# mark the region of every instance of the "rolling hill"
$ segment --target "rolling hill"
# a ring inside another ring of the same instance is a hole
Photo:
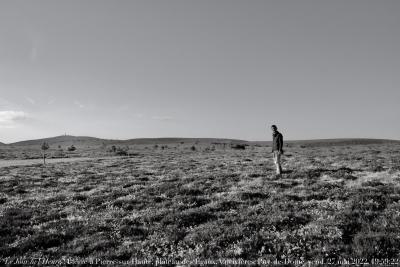
[[[60,146],[72,145],[72,144],[76,146],[94,146],[101,145],[104,143],[113,142],[113,140],[108,140],[92,137],[80,136],[76,136],[65,135],[61,136],[46,138],[31,140],[22,141],[9,144],[9,145],[14,146],[40,146],[43,142],[47,142],[50,146],[62,145]]]
[[[23,141],[7,144],[0,143],[0,146],[40,146],[43,142],[47,142],[51,146],[70,146],[70,145],[90,147],[105,145],[141,145],[164,144],[178,144],[176,143],[189,144],[197,143],[206,144],[219,144],[223,143],[232,144],[243,143],[251,145],[267,146],[271,145],[271,141],[249,141],[236,139],[216,138],[181,138],[177,137],[159,138],[140,138],[124,140],[106,139],[84,136],[76,136],[65,135],[61,136],[40,139]],[[304,140],[285,140],[286,144],[311,147],[332,146],[359,145],[377,144],[396,143],[400,143],[399,140],[376,139],[356,138],[344,138],[340,139],[326,139]]]
[[[186,143],[244,143],[248,141],[242,140],[231,139],[215,138],[179,138],[175,137],[171,138],[140,138],[124,140],[102,139],[93,137],[81,136],[73,136],[65,135],[55,137],[39,139],[22,141],[9,144],[7,145],[14,146],[40,146],[43,142],[47,142],[51,146],[59,146],[57,145],[66,146],[72,145],[79,146],[93,146],[110,145],[114,144],[119,145],[126,145],[163,144]]]

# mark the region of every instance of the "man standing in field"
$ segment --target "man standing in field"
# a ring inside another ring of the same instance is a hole
[[[282,173],[281,160],[281,156],[283,153],[283,137],[281,133],[279,131],[278,133],[277,126],[272,124],[271,129],[273,133],[272,150],[274,162],[276,166],[276,171],[277,175],[280,175]]]

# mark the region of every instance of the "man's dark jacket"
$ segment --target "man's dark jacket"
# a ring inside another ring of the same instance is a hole
[[[283,152],[282,147],[283,149],[283,137],[281,133],[277,131],[273,135],[272,152],[277,151]]]

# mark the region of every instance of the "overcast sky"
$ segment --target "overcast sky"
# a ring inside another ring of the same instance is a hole
[[[8,142],[67,134],[123,139],[141,137],[221,137],[254,140],[270,140],[271,136],[268,125],[277,124],[286,139],[362,137],[400,139],[400,1],[337,0],[333,1],[284,0],[280,1],[188,0],[101,1],[97,0],[32,1],[0,0],[0,142]]]

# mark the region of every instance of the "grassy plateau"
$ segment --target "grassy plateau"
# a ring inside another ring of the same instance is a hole
[[[178,144],[162,147],[138,146],[133,155],[121,157],[107,157],[87,159],[78,161],[0,167],[0,256],[3,264],[15,261],[18,257],[58,259],[64,258],[75,259],[83,266],[79,259],[100,259],[105,261],[103,265],[112,265],[126,261],[164,261],[166,265],[181,265],[205,262],[261,264],[271,262],[304,264],[308,261],[337,264],[346,260],[373,263],[371,261],[400,258],[400,145],[395,143],[331,146],[286,146],[283,161],[284,175],[275,177],[270,147],[263,145],[250,145],[242,150],[223,145]]]

